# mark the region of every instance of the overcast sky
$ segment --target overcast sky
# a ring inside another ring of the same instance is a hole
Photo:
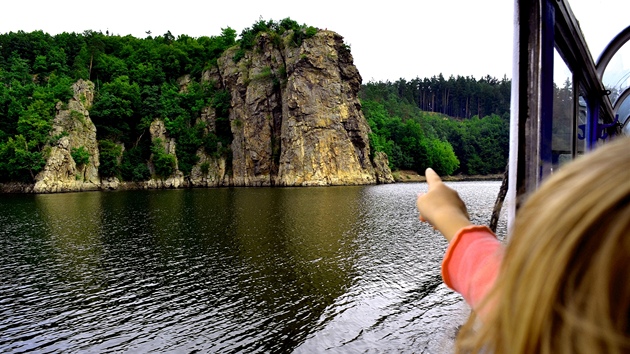
[[[339,32],[351,47],[355,63],[365,82],[430,77],[441,73],[446,77],[453,75],[481,77],[487,75],[500,78],[512,75],[513,1],[507,0],[415,0],[362,1],[336,0],[297,1],[293,0],[240,0],[202,1],[180,0],[176,1],[114,0],[103,1],[69,0],[30,0],[3,2],[0,14],[0,33],[41,30],[51,34],[66,32],[82,32],[88,29],[122,35],[130,34],[143,39],[150,30],[154,36],[163,34],[169,29],[173,35],[187,34],[194,37],[219,35],[222,28],[231,27],[240,33],[243,28],[250,26],[260,18],[278,20],[289,17],[298,22]],[[612,37],[630,24],[628,17],[630,6],[629,0],[571,0],[571,6],[580,23],[595,60]]]

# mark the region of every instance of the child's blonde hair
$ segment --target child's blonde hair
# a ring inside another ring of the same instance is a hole
[[[630,139],[620,138],[565,166],[543,183],[540,189],[530,197],[518,212],[496,285],[484,302],[489,315],[473,327],[474,315],[461,331],[458,340],[458,352],[524,353],[630,353]]]

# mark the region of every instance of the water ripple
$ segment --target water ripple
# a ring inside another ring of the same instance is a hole
[[[0,226],[0,351],[13,353],[96,352],[224,352],[229,353],[310,352],[440,352],[451,347],[454,334],[469,312],[459,297],[442,284],[438,269],[446,244],[436,232],[417,221],[414,195],[427,187],[423,184],[362,187],[145,191],[27,196],[12,196],[1,201]],[[497,182],[455,184],[479,222],[487,222],[498,187]]]

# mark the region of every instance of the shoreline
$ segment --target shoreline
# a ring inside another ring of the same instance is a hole
[[[503,178],[503,174],[479,175],[463,175],[459,175],[447,176],[441,176],[442,180],[447,182],[466,181],[501,181]],[[401,170],[392,172],[396,183],[419,183],[426,182],[426,178],[420,175],[416,172],[411,170]]]
[[[236,187],[234,186],[181,186],[176,188],[170,187],[148,187],[145,183],[139,182],[121,182],[118,188],[87,188],[79,190],[61,190],[56,192],[38,193],[33,191],[34,184],[29,184],[17,182],[11,182],[7,183],[0,183],[0,194],[50,194],[80,192],[101,191],[147,190],[162,189],[208,188]],[[473,181],[501,181],[503,178],[503,174],[492,174],[490,175],[464,175],[442,176],[442,180],[446,182]],[[399,170],[392,173],[395,183],[422,183],[426,182],[426,178],[411,170]],[[255,186],[242,186],[246,188],[250,188]]]

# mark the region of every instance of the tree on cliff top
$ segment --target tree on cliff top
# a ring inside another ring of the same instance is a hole
[[[294,46],[300,46],[304,39],[312,37],[317,33],[317,28],[304,24],[300,25],[295,21],[289,18],[282,19],[278,22],[271,20],[266,21],[261,18],[250,27],[244,28],[241,33],[238,43],[240,48],[236,53],[233,59],[236,63],[244,56],[246,51],[254,48],[257,36],[261,33],[269,33],[272,37],[274,44],[280,46],[282,45],[281,36],[291,30],[291,36],[289,42]]]

